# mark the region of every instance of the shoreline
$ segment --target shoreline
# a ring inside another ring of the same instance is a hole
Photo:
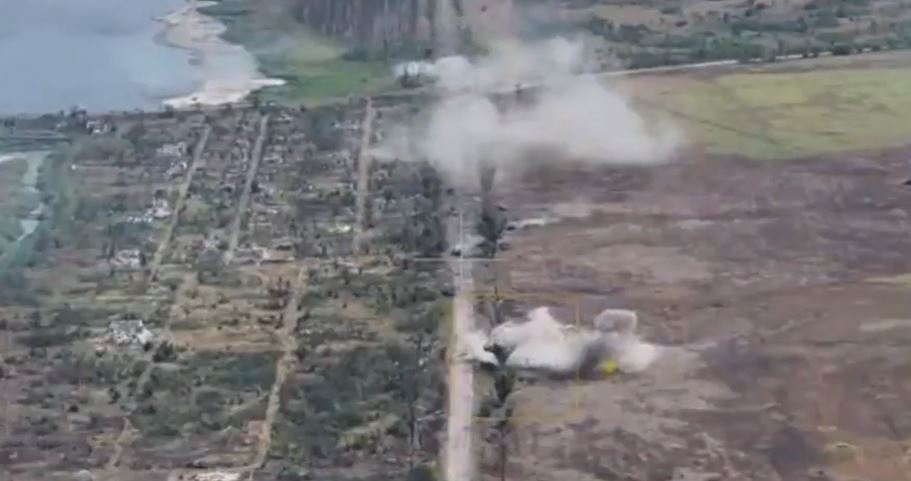
[[[159,103],[164,107],[182,109],[197,106],[213,106],[236,103],[244,100],[250,93],[264,87],[284,85],[285,80],[265,77],[260,71],[254,56],[243,47],[226,41],[221,36],[228,27],[214,18],[199,12],[199,8],[214,5],[212,1],[191,0],[188,4],[158,19],[166,26],[154,39],[167,47],[190,51],[190,62],[197,71],[196,87],[190,93],[180,96],[162,98]]]

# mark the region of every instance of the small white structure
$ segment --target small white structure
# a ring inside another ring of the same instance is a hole
[[[154,334],[145,327],[143,320],[117,320],[110,323],[107,330],[106,340],[115,344],[124,346],[133,344],[142,346],[150,342],[154,339]]]
[[[181,157],[187,150],[187,144],[181,140],[180,142],[168,144],[163,145],[157,149],[156,153],[160,156],[167,157]]]
[[[150,213],[153,218],[159,220],[163,219],[170,218],[172,214],[172,211],[167,200],[162,198],[158,198],[153,201],[153,206]]]
[[[75,481],[94,481],[95,478],[91,472],[87,470],[81,470],[76,472],[74,476]]]
[[[327,231],[332,234],[345,234],[350,232],[353,230],[353,226],[351,224],[341,223],[336,223],[327,227]]]
[[[141,255],[139,249],[126,249],[118,251],[111,261],[111,264],[117,267],[130,268],[137,268],[141,266]]]
[[[153,216],[147,212],[142,215],[133,215],[126,217],[125,222],[132,224],[144,225],[151,224],[154,220]]]
[[[175,162],[169,166],[165,173],[167,177],[172,179],[177,177],[187,170],[189,164],[185,161],[179,161]]]

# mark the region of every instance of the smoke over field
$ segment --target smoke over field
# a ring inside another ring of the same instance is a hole
[[[527,168],[534,162],[550,162],[567,160],[604,165],[654,164],[668,160],[681,139],[678,132],[669,125],[649,126],[621,95],[591,77],[574,75],[582,68],[585,56],[582,44],[558,38],[544,42],[524,45],[510,44],[500,46],[489,56],[473,61],[460,57],[448,57],[420,68],[435,78],[441,98],[417,124],[402,127],[377,149],[377,155],[409,159],[428,159],[454,182],[471,185],[476,182],[478,169],[482,163],[508,175]],[[523,98],[507,109],[500,109],[490,98],[491,91],[510,95],[520,86],[540,86],[531,98]]]
[[[620,370],[626,372],[640,372],[649,367],[659,356],[660,348],[639,338],[635,331],[636,315],[633,311],[607,309],[595,319],[594,329],[567,325],[554,318],[547,307],[539,307],[529,312],[527,319],[523,322],[511,321],[496,326],[490,333],[488,346],[508,352],[504,365],[511,368],[538,370],[560,375],[571,375],[590,371],[609,360],[615,362]],[[476,354],[476,361],[488,362]]]

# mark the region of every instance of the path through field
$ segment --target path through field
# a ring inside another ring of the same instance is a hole
[[[459,355],[463,340],[474,327],[473,284],[470,262],[466,262],[460,257],[452,259],[449,266],[453,269],[455,293],[447,354],[448,370],[448,398],[447,431],[444,457],[446,481],[472,481],[474,472],[474,463],[472,452],[474,409],[474,376],[473,365]],[[456,219],[451,219],[447,228],[450,245],[461,245],[464,241],[462,219],[461,215]]]
[[[280,405],[281,392],[290,371],[295,361],[295,354],[298,344],[295,333],[299,318],[298,314],[300,294],[306,283],[307,264],[299,266],[299,272],[289,295],[288,303],[284,312],[282,328],[277,334],[282,345],[282,353],[276,363],[275,378],[269,396],[265,419],[262,424],[259,438],[254,459],[246,469],[251,472],[262,467],[265,462],[271,447],[272,438],[271,436]]]
[[[258,134],[249,158],[249,164],[244,186],[239,202],[236,213],[231,226],[228,241],[228,248],[225,253],[224,258],[226,264],[230,264],[233,259],[239,240],[240,231],[243,218],[249,205],[249,200],[253,184],[262,155],[264,142],[267,134],[269,115],[267,114],[262,117],[260,122]]]
[[[368,98],[366,103],[364,117],[361,124],[361,138],[358,152],[357,195],[357,209],[353,240],[353,255],[361,253],[366,220],[368,206],[370,167],[372,156],[368,154],[373,132],[373,127],[375,112],[371,98]]]
[[[185,177],[179,188],[177,199],[173,208],[172,215],[163,237],[157,249],[152,261],[149,271],[149,278],[154,280],[168,248],[180,216],[181,210],[183,209],[194,174],[199,166],[199,162],[211,132],[211,127],[206,125],[195,147],[192,158]]]

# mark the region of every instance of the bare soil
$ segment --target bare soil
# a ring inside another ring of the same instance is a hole
[[[662,357],[648,372],[598,381],[525,385],[515,394],[516,416],[511,436],[506,479],[630,479],[747,480],[844,479],[895,480],[908,476],[911,417],[904,408],[911,399],[907,380],[911,365],[904,353],[911,338],[911,299],[907,295],[911,245],[911,188],[901,185],[911,174],[911,148],[882,153],[760,164],[736,159],[706,159],[694,152],[670,166],[627,169],[574,169],[548,173],[547,179],[533,175],[501,192],[500,200],[516,218],[557,217],[560,222],[513,232],[497,274],[516,292],[562,292],[580,299],[583,318],[608,305],[638,309],[645,338],[666,346]],[[482,470],[493,478],[499,477],[494,451],[482,453]]]

